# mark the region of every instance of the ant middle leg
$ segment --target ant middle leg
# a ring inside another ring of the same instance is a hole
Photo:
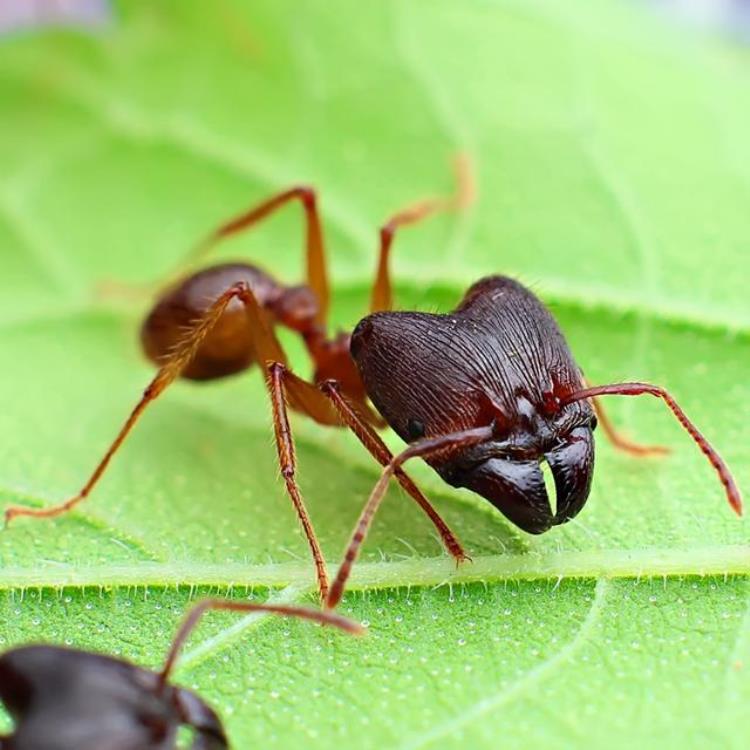
[[[394,457],[370,425],[378,419],[364,403],[353,406],[341,395],[334,381],[328,380],[317,386],[295,375],[288,367],[280,344],[253,295],[249,293],[246,305],[250,320],[256,359],[267,364],[268,384],[274,410],[274,423],[280,462],[289,493],[297,508],[299,493],[295,478],[296,464],[293,438],[286,408],[287,400],[292,408],[307,415],[319,424],[326,426],[348,426],[381,465],[386,466]],[[461,544],[446,523],[409,477],[398,467],[395,474],[401,485],[422,508],[436,527],[451,555],[459,562],[469,559]],[[324,572],[322,557],[315,564]]]

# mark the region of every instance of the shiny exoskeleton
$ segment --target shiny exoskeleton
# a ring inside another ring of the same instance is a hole
[[[1,750],[160,750],[173,750],[180,726],[189,726],[196,732],[192,750],[222,750],[229,747],[220,722],[214,711],[193,692],[168,685],[161,687],[156,673],[108,656],[53,646],[35,645],[17,649],[0,657],[0,699],[16,722],[17,728],[13,735],[0,741]]]
[[[267,604],[251,604],[210,598],[197,604],[188,615],[176,635],[163,669],[155,672],[107,655],[48,645],[23,646],[0,655],[0,700],[14,720],[15,728],[11,735],[0,738],[0,750],[176,750],[179,728],[188,726],[193,732],[192,750],[227,750],[229,744],[220,720],[215,712],[194,692],[168,684],[168,679],[180,649],[192,630],[206,611],[218,609],[240,612],[267,612],[306,619],[356,634],[364,632],[359,625],[341,616],[304,607]]]
[[[5,515],[53,516],[70,509],[86,498],[145,407],[179,376],[203,381],[228,376],[257,363],[266,375],[281,473],[311,549],[322,600],[335,606],[391,476],[395,478],[432,521],[456,562],[468,559],[458,539],[402,467],[409,458],[423,457],[448,484],[478,492],[525,532],[540,533],[571,519],[582,509],[591,489],[594,461],[593,431],[597,421],[617,447],[637,455],[666,452],[662,447],[639,446],[617,434],[597,400],[597,396],[650,394],[664,401],[715,467],[734,511],[741,512],[740,494],[724,462],[663,387],[637,382],[588,387],[553,316],[531,292],[515,280],[496,275],[475,283],[453,313],[393,312],[388,258],[396,230],[440,209],[464,204],[470,191],[464,170],[456,198],[426,200],[395,214],[380,230],[379,255],[369,314],[351,334],[328,335],[329,290],[321,226],[313,190],[292,187],[217,228],[199,247],[201,254],[222,239],[252,226],[289,201],[300,200],[306,219],[307,284],[288,287],[257,267],[242,263],[217,265],[182,277],[162,294],[141,328],[145,352],[161,368],[81,492],[65,502],[47,509],[9,508]],[[324,559],[296,480],[296,457],[287,407],[306,414],[321,425],[348,426],[384,470],[361,515],[332,588],[329,583]],[[281,325],[301,335],[313,364],[312,380],[304,380],[292,372],[274,329]],[[394,457],[375,429],[388,423],[409,446]],[[556,500],[551,504],[539,464],[545,460],[554,476]]]
[[[586,400],[560,405],[564,398],[583,388],[581,374],[553,317],[530,291],[510,277],[488,277],[474,284],[454,312],[442,315],[414,312],[379,312],[360,321],[352,336],[351,350],[373,404],[406,443],[493,424],[493,435],[485,441],[425,459],[448,484],[469,489],[484,497],[525,532],[540,533],[577,515],[589,495],[594,465],[593,429],[597,421],[592,407]],[[555,479],[556,510],[551,509],[539,461],[547,461]]]

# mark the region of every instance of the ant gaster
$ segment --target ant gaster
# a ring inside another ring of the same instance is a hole
[[[261,611],[307,619],[357,634],[364,632],[359,625],[339,615],[296,606],[245,603],[211,599],[201,602],[192,609],[178,631],[162,670],[158,673],[106,655],[47,645],[34,645],[17,648],[0,656],[0,699],[17,724],[12,735],[0,738],[0,750],[174,750],[179,727],[187,726],[195,732],[191,750],[225,750],[229,745],[219,717],[199,696],[188,690],[170,685],[168,680],[180,649],[203,614],[211,608],[240,612]]]
[[[396,230],[437,211],[465,204],[471,192],[466,165],[459,169],[459,191],[454,198],[425,200],[395,214],[380,230],[379,255],[370,311],[351,334],[327,335],[329,290],[321,225],[314,190],[303,187],[289,189],[219,227],[199,245],[193,259],[199,258],[221,240],[249,228],[291,200],[302,203],[306,222],[307,284],[287,288],[257,267],[240,262],[214,266],[180,279],[162,295],[142,326],[143,349],[161,367],[97,468],[79,493],[65,502],[42,510],[11,506],[6,512],[7,521],[18,515],[49,517],[65,512],[86,498],[144,409],[179,376],[205,381],[238,372],[257,362],[265,371],[282,476],[307,538],[316,567],[321,598],[334,607],[389,480],[393,475],[433,522],[450,554],[458,563],[468,558],[457,538],[401,466],[410,458],[423,457],[449,485],[470,489],[485,498],[521,529],[537,535],[576,516],[589,496],[594,464],[593,432],[598,420],[616,447],[638,455],[665,452],[663,448],[634,445],[618,435],[597,402],[597,396],[652,394],[664,401],[715,467],[734,511],[741,513],[740,494],[724,462],[663,387],[638,382],[588,387],[553,316],[529,290],[510,278],[493,275],[474,284],[454,311],[444,315],[393,311],[388,259]],[[325,563],[295,478],[296,458],[286,404],[323,425],[347,426],[385,469],[358,522],[333,588],[329,590]],[[315,368],[311,383],[292,373],[273,328],[279,325],[300,333]],[[376,431],[385,421],[409,446],[395,458]],[[539,465],[545,459],[555,480],[556,506],[553,512]]]

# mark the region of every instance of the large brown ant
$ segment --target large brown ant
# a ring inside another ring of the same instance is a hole
[[[392,475],[434,523],[448,551],[458,563],[468,558],[460,542],[401,466],[409,459],[421,456],[448,484],[481,494],[522,530],[538,534],[575,517],[588,499],[594,467],[593,431],[598,420],[616,447],[637,455],[666,452],[664,448],[635,445],[617,434],[596,400],[598,396],[651,394],[663,400],[715,467],[733,510],[741,514],[741,496],[724,462],[663,387],[637,382],[589,387],[552,315],[533,293],[512,278],[491,276],[474,283],[455,310],[444,315],[393,311],[389,256],[396,231],[437,211],[463,205],[471,192],[466,167],[459,170],[459,190],[454,198],[424,200],[393,215],[380,229],[379,256],[368,316],[359,322],[352,334],[328,335],[329,286],[322,231],[314,189],[295,186],[221,225],[200,244],[192,260],[202,259],[219,241],[251,227],[288,203],[298,201],[305,211],[307,283],[287,287],[252,264],[226,262],[183,277],[162,294],[142,325],[141,338],[146,354],[160,369],[81,492],[63,503],[43,509],[8,507],[6,521],[22,515],[50,518],[73,508],[87,497],[145,408],[179,377],[205,381],[231,375],[259,363],[265,372],[281,472],[311,549],[322,599],[331,607],[339,601],[350,569]],[[323,556],[296,481],[296,457],[287,406],[324,425],[349,427],[372,455],[385,469],[359,520],[332,589],[329,583]],[[311,382],[293,373],[273,328],[281,325],[300,334],[315,368]],[[387,423],[409,446],[395,458],[375,430]],[[557,503],[552,511],[540,465],[543,459],[551,467]]]

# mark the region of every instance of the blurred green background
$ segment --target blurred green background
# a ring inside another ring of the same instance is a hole
[[[750,51],[727,39],[688,28],[640,3],[488,0],[358,3],[332,0],[187,3],[116,4],[111,20],[90,29],[19,29],[0,38],[0,500],[38,505],[61,500],[79,487],[152,374],[138,351],[136,331],[150,300],[97,294],[102,282],[153,282],[174,268],[191,244],[219,221],[292,182],[309,181],[320,190],[333,279],[335,326],[351,327],[366,310],[380,221],[414,198],[451,190],[450,158],[460,150],[471,155],[477,170],[479,200],[466,212],[436,218],[399,236],[393,261],[400,307],[448,310],[469,283],[485,273],[509,273],[527,283],[551,306],[592,382],[646,379],[669,387],[734,469],[740,488],[750,488],[749,351]],[[213,616],[193,638],[176,677],[216,705],[236,747],[389,748],[747,747],[750,740],[750,552],[746,522],[732,515],[709,465],[657,401],[612,399],[609,412],[629,435],[675,448],[665,460],[633,461],[600,440],[595,490],[578,520],[538,538],[521,534],[475,496],[449,489],[423,466],[412,469],[476,560],[455,573],[426,520],[395,489],[379,517],[342,611],[369,624],[369,638],[355,642],[304,624]],[[43,639],[93,648],[157,665],[189,600],[207,591],[241,597],[310,600],[313,570],[277,472],[263,385],[255,372],[214,385],[178,384],[147,414],[91,500],[80,512],[51,523],[19,522],[0,536],[0,648]],[[377,472],[353,437],[296,419],[302,486],[329,561],[335,564]],[[218,255],[251,259],[291,284],[302,275],[301,218],[291,208]],[[306,363],[288,337],[300,373]]]

